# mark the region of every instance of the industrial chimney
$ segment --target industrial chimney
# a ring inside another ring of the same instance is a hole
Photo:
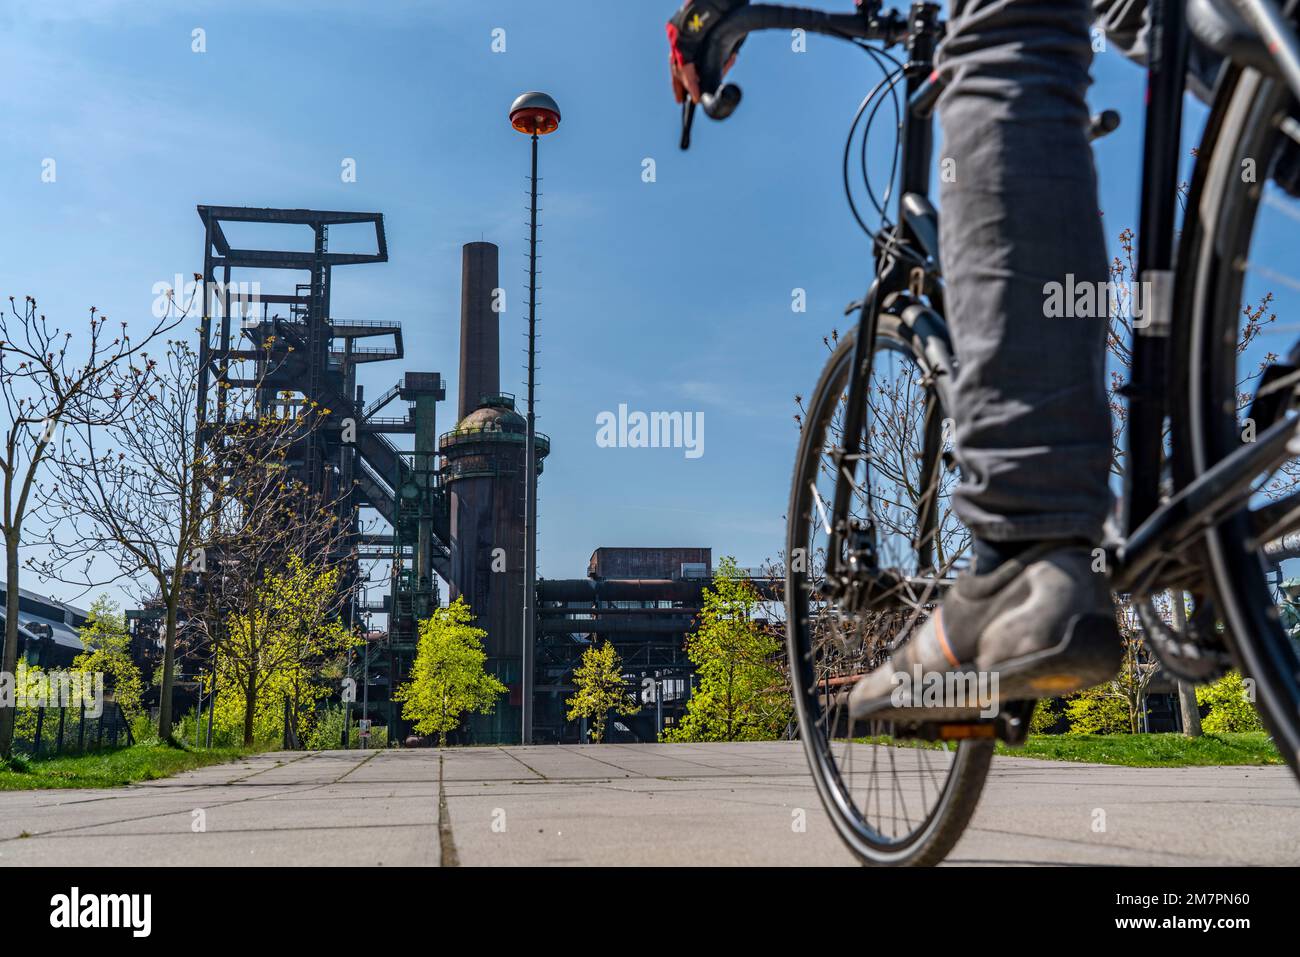
[[[514,396],[501,394],[499,363],[500,315],[492,309],[498,282],[498,247],[488,242],[472,242],[463,247],[459,415],[456,428],[438,438],[441,457],[440,481],[448,496],[450,511],[450,599],[464,596],[476,618],[475,625],[484,630],[485,667],[511,690],[490,715],[471,715],[458,733],[460,743],[511,744],[520,741],[524,590],[526,419],[514,408]],[[536,450],[538,469],[549,450],[549,438],[539,435]]]
[[[458,422],[483,404],[483,398],[500,393],[499,353],[500,316],[493,308],[499,286],[498,263],[498,246],[487,242],[470,242],[463,246],[458,413]]]

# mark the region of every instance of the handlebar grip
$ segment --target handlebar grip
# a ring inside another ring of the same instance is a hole
[[[877,33],[870,22],[859,13],[833,13],[823,10],[776,4],[751,4],[739,8],[726,16],[714,27],[697,67],[702,91],[717,91],[721,84],[723,68],[748,33],[768,30],[803,29],[809,32],[843,37],[886,38],[893,34]]]
[[[739,104],[742,98],[742,93],[739,87],[734,84],[728,83],[723,85],[714,93],[701,93],[701,104],[709,118],[716,120],[723,120],[730,116]]]
[[[1090,118],[1087,136],[1090,142],[1101,138],[1118,129],[1121,123],[1121,116],[1116,110],[1108,109]]]

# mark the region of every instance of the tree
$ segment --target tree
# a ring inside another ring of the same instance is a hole
[[[90,607],[85,625],[80,627],[79,634],[85,650],[74,659],[72,669],[85,673],[102,673],[106,676],[115,700],[129,723],[143,711],[143,680],[140,670],[133,660],[130,647],[131,637],[118,604],[105,595],[100,595]]]
[[[628,693],[622,672],[622,661],[613,644],[607,640],[599,645],[592,645],[584,651],[580,666],[574,672],[575,695],[565,701],[569,708],[568,719],[586,718],[590,721],[589,736],[597,743],[603,740],[609,713],[616,709],[620,714],[629,715],[637,713],[641,708]]]
[[[420,622],[416,656],[409,680],[398,688],[392,698],[403,703],[402,716],[413,721],[415,730],[421,734],[438,733],[440,747],[447,746],[447,734],[459,726],[463,715],[469,711],[487,715],[494,710],[497,699],[508,690],[499,679],[484,669],[487,656],[481,643],[487,632],[470,624],[475,618],[462,595],[449,606],[435,610],[431,617]]]
[[[327,655],[307,666],[295,668],[282,689],[280,676],[264,672],[263,661],[278,661],[295,650],[285,639],[297,635],[303,660],[318,650],[316,635],[330,634],[340,622],[355,591],[356,570],[355,539],[344,503],[312,491],[277,467],[249,471],[237,493],[214,518],[207,569],[183,595],[181,612],[191,644],[209,650],[217,673],[206,680],[208,694],[217,680],[217,710],[227,722],[237,719],[245,740],[266,736],[271,726],[283,731],[283,701],[287,694],[293,704],[294,727],[314,722],[314,703],[320,697],[332,669],[342,673],[345,664]],[[303,606],[277,610],[268,604],[279,601],[276,583],[285,577],[285,568]]]
[[[1125,733],[1136,734],[1142,731],[1142,721],[1145,715],[1147,689],[1159,666],[1144,642],[1136,613],[1128,603],[1118,603],[1115,611],[1117,628],[1121,638],[1123,655],[1119,673],[1109,681],[1067,697],[1066,706],[1070,734],[1106,734]]]
[[[38,310],[36,299],[27,295],[21,308],[10,296],[8,310],[0,308],[0,395],[8,420],[0,456],[3,502],[0,525],[5,547],[6,608],[16,610],[19,605],[20,550],[25,522],[41,506],[38,478],[45,469],[57,428],[71,425],[96,426],[115,422],[141,393],[149,364],[142,348],[179,320],[170,309],[145,335],[134,340],[127,334],[125,322],[116,333],[108,326],[108,318],[91,307],[88,334],[76,342],[77,351],[69,355],[74,335],[51,324]],[[13,674],[17,665],[18,614],[6,614],[0,673]],[[12,749],[16,709],[0,706],[0,757],[8,757]],[[137,353],[146,363],[144,368],[132,364]]]
[[[787,679],[777,663],[783,646],[779,638],[764,624],[756,620],[754,613],[762,601],[754,587],[742,576],[733,558],[722,557],[716,570],[711,588],[704,589],[698,629],[686,639],[686,653],[696,670],[696,683],[681,723],[664,735],[665,741],[772,740],[780,735],[790,720],[791,700]]]
[[[281,482],[287,450],[317,423],[316,409],[289,406],[269,408],[261,404],[262,389],[246,390],[238,404],[217,381],[216,416],[209,418],[200,357],[188,344],[175,339],[140,377],[143,395],[130,411],[101,427],[83,427],[75,437],[66,437],[56,457],[59,480],[49,494],[50,507],[59,515],[62,538],[50,537],[50,558],[38,566],[45,575],[89,586],[122,577],[136,581],[143,590],[142,599],[156,601],[164,612],[162,673],[158,730],[160,739],[172,740],[172,692],[180,610],[184,595],[206,571],[211,551],[229,531],[218,520],[235,505],[236,514],[254,515],[240,500],[250,486],[269,488]],[[131,374],[109,370],[107,379],[117,392],[137,384]],[[260,370],[263,377],[274,370],[263,360]]]
[[[326,691],[318,676],[320,664],[335,659],[360,640],[338,620],[339,569],[323,569],[295,554],[288,557],[282,572],[267,572],[256,591],[252,603],[228,615],[215,649],[214,673],[207,680],[216,682],[217,706],[226,722],[238,711],[245,746],[256,741],[258,720],[282,727],[285,699],[291,702],[290,716],[311,715]]]

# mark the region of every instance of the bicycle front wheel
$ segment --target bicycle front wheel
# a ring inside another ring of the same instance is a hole
[[[992,739],[953,741],[913,739],[891,721],[854,722],[847,713],[847,696],[855,680],[883,661],[895,636],[909,634],[927,617],[968,546],[968,536],[949,511],[949,490],[957,478],[945,448],[945,414],[923,355],[907,327],[894,315],[881,314],[869,373],[865,419],[858,446],[866,455],[846,456],[843,429],[856,339],[850,334],[838,343],[805,410],[789,508],[786,561],[788,653],[800,735],[819,795],[840,836],[862,863],[880,865],[932,865],[942,860],[961,836],[973,812],[986,777],[994,746]],[[866,607],[829,596],[828,581],[842,570],[846,538],[869,529],[874,538],[876,582],[859,582],[880,592]],[[838,476],[850,476],[848,496],[835,497]]]

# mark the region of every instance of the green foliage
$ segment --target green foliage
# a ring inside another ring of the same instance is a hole
[[[621,659],[612,643],[607,642],[589,647],[584,652],[580,666],[574,672],[575,695],[567,700],[569,720],[585,716],[589,721],[589,736],[596,742],[603,740],[609,713],[614,710],[623,715],[636,714],[641,706],[629,695],[623,678]]]
[[[1230,671],[1212,685],[1196,688],[1197,705],[1209,706],[1209,712],[1202,720],[1202,730],[1207,733],[1263,731],[1263,726],[1248,694],[1242,675],[1236,671]]]
[[[662,736],[665,741],[721,741],[777,739],[787,726],[791,715],[791,697],[786,677],[776,662],[782,646],[778,637],[753,619],[762,600],[753,587],[741,574],[733,558],[722,557],[715,572],[712,587],[704,589],[698,629],[687,638],[686,654],[696,668],[696,684],[681,722]]]
[[[89,674],[103,673],[105,677],[105,689],[112,694],[129,722],[143,713],[143,695],[144,685],[141,671],[132,659],[130,651],[130,634],[119,605],[106,595],[101,595],[92,604],[85,624],[78,631],[85,650],[73,660],[72,670]]]
[[[284,703],[288,699],[300,739],[310,738],[319,701],[331,692],[321,673],[349,648],[361,641],[343,626],[334,612],[339,576],[338,569],[322,569],[292,554],[282,572],[266,574],[259,587],[255,599],[244,611],[227,616],[216,656],[216,701],[215,724],[223,733],[239,727],[244,746],[281,740],[284,728]],[[212,676],[205,678],[205,693],[211,693]]]
[[[30,700],[39,693],[38,689],[41,685],[44,675],[42,669],[34,665],[24,665],[14,674],[14,695],[16,701]],[[15,717],[14,740],[29,744],[34,741],[38,717],[38,709],[34,707],[17,707]]]
[[[497,699],[508,690],[499,679],[485,670],[486,655],[481,640],[487,632],[472,625],[473,615],[462,595],[448,607],[436,609],[430,618],[420,622],[416,658],[408,681],[397,689],[393,699],[404,702],[402,716],[414,722],[415,731],[421,734],[438,733],[441,746],[446,746],[447,734],[458,727],[465,712],[488,714],[495,709]]]
[[[1051,728],[1056,724],[1064,712],[1057,708],[1054,699],[1044,699],[1037,700],[1030,721],[1030,734],[1042,734],[1049,733]]]
[[[318,712],[314,728],[310,737],[306,739],[307,750],[334,750],[340,748],[343,729],[346,717],[346,712],[343,706],[330,706]],[[373,749],[387,748],[388,744],[388,730],[386,726],[372,725],[371,732],[366,747]],[[354,713],[349,725],[349,748],[355,749],[360,748],[361,742],[356,714]]]
[[[1069,722],[1068,735],[1087,735],[1120,734],[1130,732],[1130,716],[1127,695],[1114,687],[1113,681],[1077,693],[1067,698],[1065,711]]]

